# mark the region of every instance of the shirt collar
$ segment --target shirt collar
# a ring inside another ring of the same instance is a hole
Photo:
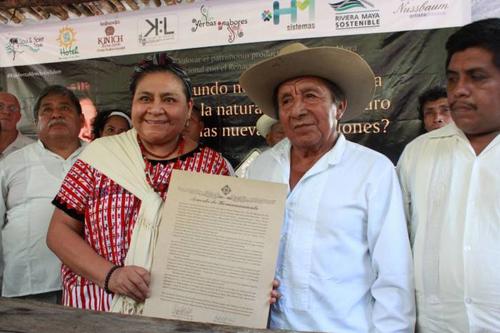
[[[342,133],[340,133],[335,144],[330,151],[327,152],[328,156],[328,164],[331,165],[335,165],[340,163],[341,161],[347,145],[347,141],[345,137]]]
[[[442,138],[446,137],[457,136],[467,140],[467,139],[464,133],[458,128],[454,122],[452,122],[447,125],[439,129],[437,129],[427,133],[428,137],[432,139],[433,138]]]
[[[334,146],[325,154],[328,165],[334,165],[340,163],[340,162],[345,151],[347,145],[347,141],[344,135],[340,133]],[[292,145],[288,138],[284,139],[271,148],[274,154],[279,160],[284,161],[290,161],[290,153]]]
[[[43,143],[39,138],[36,142],[39,148],[40,149],[45,152],[51,154],[56,157],[62,159],[62,157],[57,154],[54,153],[46,148]],[[88,143],[84,141],[80,140],[80,146],[66,159],[68,160],[72,159],[75,155],[79,154]]]
[[[457,127],[453,122],[439,129],[432,131],[427,134],[430,139],[449,137],[453,137],[454,136],[462,140],[466,143],[472,148],[469,140],[463,131]],[[500,142],[500,135],[497,135],[485,148],[481,154],[485,152],[496,145]]]

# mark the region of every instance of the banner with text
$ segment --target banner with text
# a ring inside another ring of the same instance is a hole
[[[340,123],[340,130],[350,139],[380,151],[395,161],[408,141],[421,133],[421,123],[417,118],[417,97],[426,88],[444,82],[445,41],[455,28],[406,32],[371,34],[297,40],[311,47],[320,46],[338,46],[357,52],[371,65],[376,76],[376,90],[374,98],[358,118],[348,123]],[[262,113],[245,95],[238,83],[238,79],[242,71],[252,64],[273,55],[289,41],[279,41],[172,51],[168,53],[186,68],[193,81],[195,101],[201,108],[205,127],[202,137],[206,144],[220,151],[236,166],[251,149],[266,144],[255,128],[255,122]],[[47,84],[61,84],[76,90],[80,98],[87,98],[100,110],[115,108],[130,110],[130,97],[128,91],[128,82],[134,66],[145,55],[130,55],[86,60],[5,68],[5,88],[21,98],[23,114],[22,131],[34,134],[32,110],[37,95]]]
[[[138,12],[117,14],[18,28],[5,28],[0,33],[0,67],[7,67],[33,64],[62,62],[168,50],[176,50],[271,41],[337,36],[354,35],[462,26],[471,21],[471,0],[465,0],[301,0],[256,0],[238,1],[216,0],[176,0],[166,2],[167,6],[156,8],[152,5]]]

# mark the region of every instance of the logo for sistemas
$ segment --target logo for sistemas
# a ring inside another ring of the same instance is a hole
[[[381,19],[380,16],[380,11],[370,2],[366,0],[343,0],[341,1],[329,2],[329,5],[335,10],[335,28],[338,30],[354,29],[379,27]]]
[[[7,54],[12,54],[12,60],[15,61],[16,59],[16,55],[23,53],[26,51],[33,53],[37,53],[43,45],[44,40],[44,36],[32,36],[28,37],[11,37],[5,47]]]
[[[57,39],[59,43],[60,49],[59,48],[61,58],[76,57],[79,55],[78,45],[76,45],[77,40],[76,37],[77,33],[74,29],[68,26],[65,26],[59,30],[59,35]]]
[[[405,0],[401,0],[400,4],[398,5],[396,9],[393,13],[396,14],[405,14],[409,16],[407,17],[413,18],[431,16],[442,15],[446,15],[449,8],[449,1],[439,1]]]
[[[315,29],[315,0],[305,0],[301,1],[295,0],[291,0],[288,2],[276,0],[273,2],[273,6],[272,10],[266,9],[261,13],[261,17],[264,22],[268,22],[272,21],[274,25],[280,25],[284,17],[288,17],[286,29],[289,31],[296,30]],[[298,19],[300,16],[300,23],[298,23]],[[303,23],[306,19],[308,23]],[[287,6],[289,2],[289,8]]]
[[[138,38],[139,43],[144,46],[149,45],[154,45],[163,44],[169,42],[175,41],[178,21],[177,16],[162,16],[150,18],[140,19],[138,25],[138,29],[139,33]]]
[[[201,17],[192,19],[193,26],[191,29],[192,33],[202,29],[215,29],[215,27],[217,31],[226,31],[228,34],[227,42],[232,43],[238,38],[242,38],[244,36],[243,25],[248,24],[248,20],[245,18],[216,19],[209,14],[209,7],[204,5],[203,4],[200,8]]]

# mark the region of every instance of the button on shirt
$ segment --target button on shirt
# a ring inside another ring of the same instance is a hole
[[[280,291],[283,295],[272,309],[271,318],[271,328],[309,331],[342,332],[413,332],[414,318],[414,296],[411,255],[399,183],[392,163],[381,154],[346,140],[341,135],[333,148],[319,160],[307,172],[287,196],[285,216],[275,277],[280,280]],[[290,172],[290,142],[285,139],[259,156],[246,172],[249,178],[288,184]]]
[[[477,156],[464,133],[452,123],[443,128],[430,132],[417,138],[406,147],[398,164],[398,168],[412,234],[415,271],[419,332],[500,332],[500,176],[500,136],[498,136]]]
[[[11,297],[36,294],[54,291],[61,289],[60,273],[60,261],[48,248],[45,241],[48,227],[54,208],[51,202],[58,190],[65,175],[77,158],[82,149],[78,149],[66,160],[44,148],[40,140],[12,153],[0,162],[0,187],[2,195],[0,201],[0,225],[2,229],[2,241],[4,264],[4,272],[2,292],[3,296]]]

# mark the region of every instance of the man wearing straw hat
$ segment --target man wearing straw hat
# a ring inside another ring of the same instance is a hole
[[[251,178],[288,184],[289,188],[276,273],[282,296],[272,309],[270,324],[271,328],[310,331],[351,332],[412,332],[415,320],[412,261],[399,184],[392,163],[381,154],[346,140],[337,130],[337,123],[342,118],[349,120],[362,112],[372,97],[374,90],[374,75],[368,64],[357,54],[344,49],[329,47],[308,48],[298,42],[282,48],[278,55],[254,65],[242,74],[239,81],[248,95],[266,114],[281,121],[287,138],[259,156],[249,168],[247,175]]]
[[[282,124],[276,119],[272,118],[265,114],[261,115],[256,123],[256,127],[261,136],[265,139],[268,146],[272,147],[284,138],[285,138],[285,135]]]

